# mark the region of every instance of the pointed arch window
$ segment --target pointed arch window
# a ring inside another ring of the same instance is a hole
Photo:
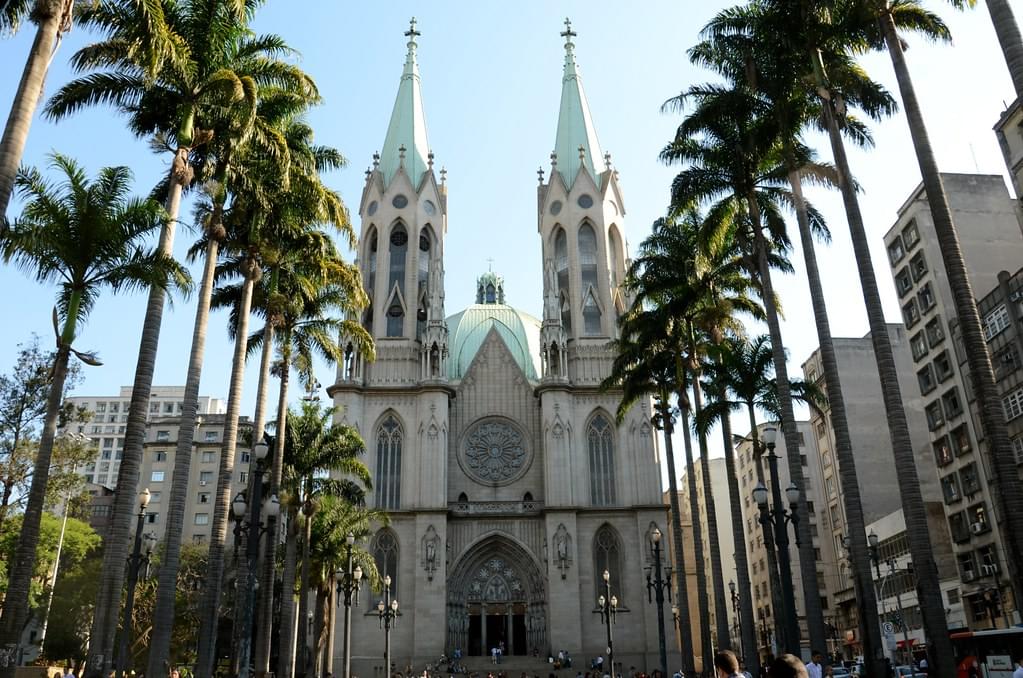
[[[609,261],[611,268],[612,283],[617,286],[622,283],[624,276],[625,269],[624,260],[624,250],[618,230],[613,223],[608,229],[609,243]]]
[[[376,503],[378,509],[393,510],[400,508],[400,491],[403,433],[401,425],[393,415],[389,415],[378,427],[376,449],[377,454],[376,467]]]
[[[397,539],[395,535],[390,529],[385,528],[378,531],[374,539],[372,551],[376,566],[382,580],[385,575],[391,576],[391,591],[392,597],[396,597],[397,585],[398,561],[399,552]]]
[[[392,228],[389,238],[389,263],[388,292],[391,296],[387,310],[387,336],[392,337],[402,336],[405,310],[399,298],[405,298],[405,278],[408,243],[408,234],[403,224],[397,224]],[[397,296],[392,292],[397,288]]]
[[[601,595],[606,595],[603,578],[603,572],[608,571],[611,590],[611,594],[619,599],[621,605],[624,598],[624,593],[621,587],[622,578],[621,543],[617,532],[611,525],[604,523],[594,535],[594,577],[596,588],[595,600]]]
[[[614,428],[606,417],[602,414],[597,414],[590,422],[587,428],[587,441],[591,480],[591,503],[595,506],[612,506],[616,503],[614,461]]]
[[[571,309],[570,300],[569,266],[567,246],[567,238],[564,230],[559,228],[556,233],[554,242],[555,264],[559,294],[559,302],[562,326],[566,333],[571,333]]]
[[[588,335],[599,335],[601,331],[601,310],[596,298],[597,292],[597,242],[595,232],[590,224],[584,223],[579,229],[578,234],[581,286],[583,293],[583,308],[584,332]]]
[[[371,226],[371,230],[369,238],[369,242],[366,254],[366,291],[369,297],[370,303],[368,304],[365,312],[363,324],[368,333],[372,334],[373,328],[373,315],[374,309],[373,300],[376,293],[375,286],[376,280],[378,249],[378,236],[375,227]]]

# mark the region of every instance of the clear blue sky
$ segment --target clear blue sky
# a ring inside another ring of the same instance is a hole
[[[349,158],[350,167],[327,178],[356,211],[367,165],[383,141],[404,57],[408,17],[416,15],[421,32],[419,54],[430,142],[439,164],[448,168],[449,218],[446,252],[446,306],[450,315],[473,301],[475,278],[493,257],[495,271],[505,276],[509,302],[539,316],[542,307],[540,245],[536,229],[536,169],[547,164],[554,141],[560,89],[563,19],[570,15],[576,32],[577,56],[600,142],[619,169],[625,197],[627,238],[634,250],[665,207],[673,170],[658,163],[657,152],[672,135],[677,118],[659,113],[659,104],[690,84],[712,78],[689,64],[684,55],[708,17],[732,2],[662,0],[634,3],[586,2],[433,2],[341,3],[306,0],[270,0],[256,20],[256,30],[279,33],[301,53],[301,65],[316,79],[326,102],[310,115],[320,142],[336,146]],[[956,40],[954,48],[912,42],[908,55],[943,171],[1005,174],[992,127],[1013,91],[985,8],[959,14],[935,0],[925,3],[946,15]],[[58,124],[36,119],[23,161],[40,166],[51,149],[76,157],[89,168],[122,164],[134,169],[139,192],[145,192],[164,174],[168,158],[152,154],[144,142],[133,138],[113,111],[95,108]],[[852,165],[863,188],[862,204],[890,321],[900,318],[880,239],[920,177],[903,117],[897,116],[876,128],[877,150],[852,153]],[[98,350],[106,365],[85,369],[81,395],[107,395],[132,382],[144,298],[109,296],[101,299],[76,345],[81,349]],[[819,253],[835,336],[862,336],[868,329],[838,195],[810,194],[830,220],[835,242]],[[2,266],[0,273],[5,330],[0,336],[0,369],[10,369],[17,344],[36,332],[49,341],[53,290],[42,288],[15,269]],[[798,252],[793,257],[798,273],[777,282],[786,310],[785,334],[794,373],[817,344]],[[183,384],[194,310],[191,300],[176,299],[164,321],[155,384]],[[213,316],[201,392],[226,398],[231,351],[226,335],[226,313]],[[5,116],[32,37],[28,27],[15,37],[0,40],[0,114]],[[58,51],[46,88],[49,94],[69,79],[68,57],[93,36],[76,28]],[[891,66],[885,54],[863,59],[869,72],[895,90]],[[256,371],[249,369],[242,413],[252,415]],[[175,250],[181,255],[195,235],[181,230]],[[318,380],[329,384],[334,374],[324,367]],[[191,219],[187,203],[182,218]]]

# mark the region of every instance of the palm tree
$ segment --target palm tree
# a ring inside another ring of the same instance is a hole
[[[613,342],[615,358],[609,375],[602,384],[601,389],[621,389],[622,397],[615,414],[620,424],[630,409],[638,400],[654,396],[654,415],[651,423],[662,432],[665,446],[668,477],[672,543],[677,576],[676,588],[681,614],[688,618],[689,606],[681,512],[673,441],[674,423],[677,410],[671,404],[671,395],[676,374],[673,350],[666,339],[662,319],[641,304],[634,303],[621,319],[620,338]],[[684,623],[679,626],[683,674],[693,675],[695,670],[693,638],[690,624]],[[631,267],[625,283],[627,289],[634,292],[639,285],[638,278],[642,271],[641,259],[637,259]]]
[[[785,437],[789,474],[801,494],[796,509],[800,519],[797,525],[800,571],[811,647],[824,647],[824,624],[805,496],[806,480],[799,453],[799,436],[796,428],[777,304],[772,281],[771,258],[778,248],[788,244],[780,204],[791,204],[791,194],[784,189],[785,169],[780,165],[776,131],[777,121],[771,116],[758,115],[757,104],[744,91],[710,85],[692,88],[667,102],[665,108],[680,110],[695,101],[695,109],[679,126],[675,138],[661,153],[662,160],[671,163],[683,162],[689,165],[676,176],[672,186],[672,206],[679,211],[691,205],[711,204],[704,242],[722,237],[722,229],[727,230],[747,258],[747,266],[757,279],[771,337],[774,367],[777,377],[782,429]],[[720,216],[743,214],[745,218],[722,220]],[[798,651],[799,639],[790,639],[791,650]],[[766,228],[771,238],[764,237]]]
[[[224,223],[228,187],[236,181],[244,181],[246,173],[254,169],[246,160],[249,146],[257,146],[263,153],[274,154],[282,158],[282,164],[269,173],[263,163],[254,168],[260,172],[260,180],[287,188],[289,155],[274,128],[282,123],[278,116],[288,117],[307,102],[314,89],[309,85],[306,92],[292,93],[271,92],[268,100],[260,101],[254,117],[244,111],[219,123],[211,146],[215,160],[214,180],[208,186],[209,199],[200,202],[197,208],[197,222],[203,225],[203,237],[189,252],[194,257],[198,251],[204,251],[204,265],[185,385],[170,496],[167,508],[167,533],[164,558],[161,564],[154,617],[157,621],[151,638],[148,670],[152,673],[160,671],[167,663],[174,620],[176,583],[185,507],[187,500],[194,432],[197,419],[199,389],[212,293],[220,246],[230,235]],[[253,78],[247,75],[241,79],[247,89],[255,87]]]
[[[985,0],[1000,45],[1002,50],[1017,97],[1023,97],[1023,40],[1011,6],[1009,0]],[[962,4],[974,5],[976,0],[964,0]]]
[[[827,238],[827,230],[819,216],[809,208],[803,196],[802,185],[804,175],[820,183],[834,184],[834,173],[828,168],[813,163],[813,156],[799,137],[804,127],[820,125],[822,118],[820,101],[815,93],[809,92],[800,77],[801,55],[794,55],[765,44],[759,35],[733,31],[735,26],[752,24],[762,9],[754,4],[723,11],[707,25],[703,32],[708,38],[690,51],[691,60],[710,66],[728,78],[733,86],[745,86],[760,96],[779,121],[780,140],[796,215],[819,343],[833,431],[848,532],[866,533],[855,463],[841,383],[815,251],[814,232]],[[829,69],[833,79],[841,81],[848,105],[857,107],[875,120],[894,111],[894,102],[884,89],[872,81],[848,59],[833,59]],[[877,605],[871,574],[869,552],[851,550],[852,569],[856,598],[861,609],[875,609]],[[880,637],[878,627],[860,616],[860,628],[864,657],[879,657]],[[847,115],[843,133],[861,146],[873,146],[869,130],[851,115]]]
[[[336,573],[343,572],[347,566],[348,536],[354,537],[355,541],[352,547],[353,568],[357,565],[363,569],[363,577],[371,587],[378,587],[379,576],[374,558],[365,546],[375,527],[390,524],[387,513],[355,505],[338,496],[326,495],[320,499],[312,522],[310,584],[317,594],[314,615],[316,621],[314,634],[316,654],[320,659],[314,675],[333,674],[334,631],[336,624],[336,611],[340,604],[336,600],[337,585]]]
[[[243,76],[250,75],[259,87],[275,85],[286,90],[306,81],[300,70],[273,58],[287,49],[278,36],[251,36],[245,28],[255,5],[235,0],[188,0],[173,4],[172,11],[162,17],[148,15],[154,3],[90,3],[81,7],[79,22],[103,34],[105,39],[78,50],[71,63],[83,76],[63,86],[47,105],[46,115],[59,120],[87,106],[111,104],[127,117],[129,130],[174,154],[164,187],[167,217],[160,235],[160,250],[170,256],[183,191],[195,179],[192,161],[212,138],[213,118],[235,105],[255,111],[254,90],[243,85]],[[109,668],[113,651],[134,503],[132,493],[117,493],[113,505],[109,537],[105,542],[103,573],[90,640],[89,665],[103,671]],[[154,287],[149,294],[143,325],[118,483],[122,487],[133,486],[139,474],[148,408],[165,300],[163,291]],[[252,68],[248,73],[239,71],[240,63]],[[166,11],[171,5],[156,3]]]
[[[90,365],[100,364],[93,354],[76,351],[71,345],[102,291],[127,292],[151,286],[164,290],[172,283],[185,287],[188,281],[184,270],[160,251],[147,248],[144,241],[159,227],[163,212],[156,202],[129,198],[132,175],[126,167],[103,168],[91,183],[82,168],[70,158],[55,154],[50,165],[64,177],[59,185],[48,183],[37,169],[19,171],[15,187],[27,203],[0,246],[5,261],[14,263],[31,273],[41,283],[59,283],[60,289],[53,315],[57,346],[43,429],[14,562],[10,564],[8,587],[0,620],[0,646],[18,647],[28,615],[28,599],[63,388],[71,354]],[[14,662],[0,666],[0,676],[14,676]]]
[[[285,470],[282,487],[289,518],[289,533],[293,533],[302,518],[302,561],[299,595],[298,672],[308,675],[309,654],[302,628],[307,617],[310,581],[312,525],[318,502],[325,496],[337,496],[356,506],[364,505],[366,489],[371,487],[370,471],[359,458],[364,451],[363,441],[355,430],[347,426],[331,424],[334,408],[321,410],[317,402],[304,402],[300,411],[291,415],[284,448]],[[295,620],[294,615],[295,563],[286,559],[284,565],[283,596],[281,608],[281,676],[290,677],[293,646],[290,640]]]
[[[930,39],[951,40],[947,28],[938,16],[926,11],[916,2],[906,1],[890,8],[886,3],[870,2],[876,22],[862,22],[863,31],[873,31],[880,25],[880,36],[867,35],[874,47],[886,46],[892,61],[916,154],[948,284],[951,290],[968,365],[977,399],[992,470],[991,477],[996,485],[1002,523],[1002,535],[1005,540],[1011,581],[1019,583],[1023,556],[1023,494],[1013,473],[1016,467],[1014,450],[1008,433],[1005,412],[995,378],[990,354],[947,197],[905,56],[900,30],[917,32]],[[1014,26],[1016,47],[1019,47],[1019,32],[1013,20],[1000,32],[999,39]],[[948,0],[956,8],[974,4],[974,0]],[[939,608],[931,608],[929,616],[937,623]],[[1020,74],[1013,71],[1014,80]]]

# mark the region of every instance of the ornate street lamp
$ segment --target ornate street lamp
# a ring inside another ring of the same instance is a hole
[[[615,620],[618,603],[618,599],[611,594],[610,577],[609,571],[605,570],[602,575],[604,584],[605,594],[601,594],[598,598],[598,607],[602,622],[606,627],[606,631],[607,653],[610,666],[609,678],[616,678],[613,647],[612,626]]]
[[[762,438],[767,450],[766,458],[769,464],[771,492],[760,482],[753,491],[753,498],[760,510],[759,521],[763,527],[766,549],[776,548],[783,608],[781,616],[783,635],[781,644],[786,652],[800,656],[800,633],[797,619],[791,570],[791,557],[789,552],[788,523],[792,523],[795,529],[798,519],[796,509],[800,496],[799,489],[791,482],[784,492],[791,510],[786,510],[783,505],[778,472],[778,456],[774,453],[777,429],[768,425],[762,432]],[[769,493],[774,506],[769,506]]]
[[[248,675],[252,644],[253,616],[256,592],[258,588],[258,573],[260,553],[260,539],[268,529],[262,522],[261,514],[274,519],[279,513],[279,499],[273,494],[264,502],[262,497],[264,465],[269,453],[269,446],[264,438],[253,447],[254,466],[251,485],[252,503],[247,502],[244,493],[239,493],[232,502],[232,511],[235,521],[235,555],[243,534],[247,536],[245,567],[240,568],[237,584],[237,615],[236,650],[234,654],[233,675]],[[248,512],[247,524],[245,518]]]
[[[346,538],[347,557],[345,569],[336,571],[337,590],[345,609],[344,614],[344,634],[343,641],[344,661],[342,678],[350,678],[351,632],[351,609],[353,605],[358,606],[359,602],[359,594],[363,572],[361,566],[357,565],[353,568],[352,550],[356,539],[353,533],[349,532]]]
[[[390,634],[392,626],[396,623],[399,606],[398,601],[390,598],[391,593],[390,588],[392,580],[387,574],[384,578],[384,599],[377,602],[377,609],[380,626],[385,632],[385,678],[389,678],[392,674],[391,663],[391,657]]]
[[[646,572],[646,581],[648,593],[648,601],[652,602],[651,597],[655,597],[658,611],[657,619],[658,629],[660,669],[663,676],[667,676],[666,647],[664,625],[664,611],[665,589],[668,593],[668,601],[671,602],[671,566],[667,567],[666,573],[662,577],[661,556],[661,545],[662,533],[656,526],[651,535],[651,546],[654,563],[654,575],[652,579],[649,567]]]
[[[143,564],[146,566],[147,574],[151,556],[156,544],[156,538],[151,534],[142,535],[148,505],[151,497],[151,492],[147,488],[138,494],[139,508],[133,550],[127,561],[128,570],[126,600],[122,618],[122,629],[118,651],[117,664],[117,678],[122,678],[128,672],[129,656],[129,648],[131,639],[132,623],[132,615],[134,604],[135,591]]]
[[[739,647],[739,655],[744,658],[744,650],[742,646],[741,623],[739,609],[739,597],[734,580],[729,580],[728,585],[732,606],[734,623],[733,626],[733,637],[738,639]]]

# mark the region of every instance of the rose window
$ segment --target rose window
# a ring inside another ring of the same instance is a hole
[[[464,460],[467,472],[484,482],[499,482],[508,480],[518,475],[526,462],[527,454],[522,434],[514,427],[506,423],[498,421],[488,421],[477,425],[470,433],[466,439],[464,447]]]

